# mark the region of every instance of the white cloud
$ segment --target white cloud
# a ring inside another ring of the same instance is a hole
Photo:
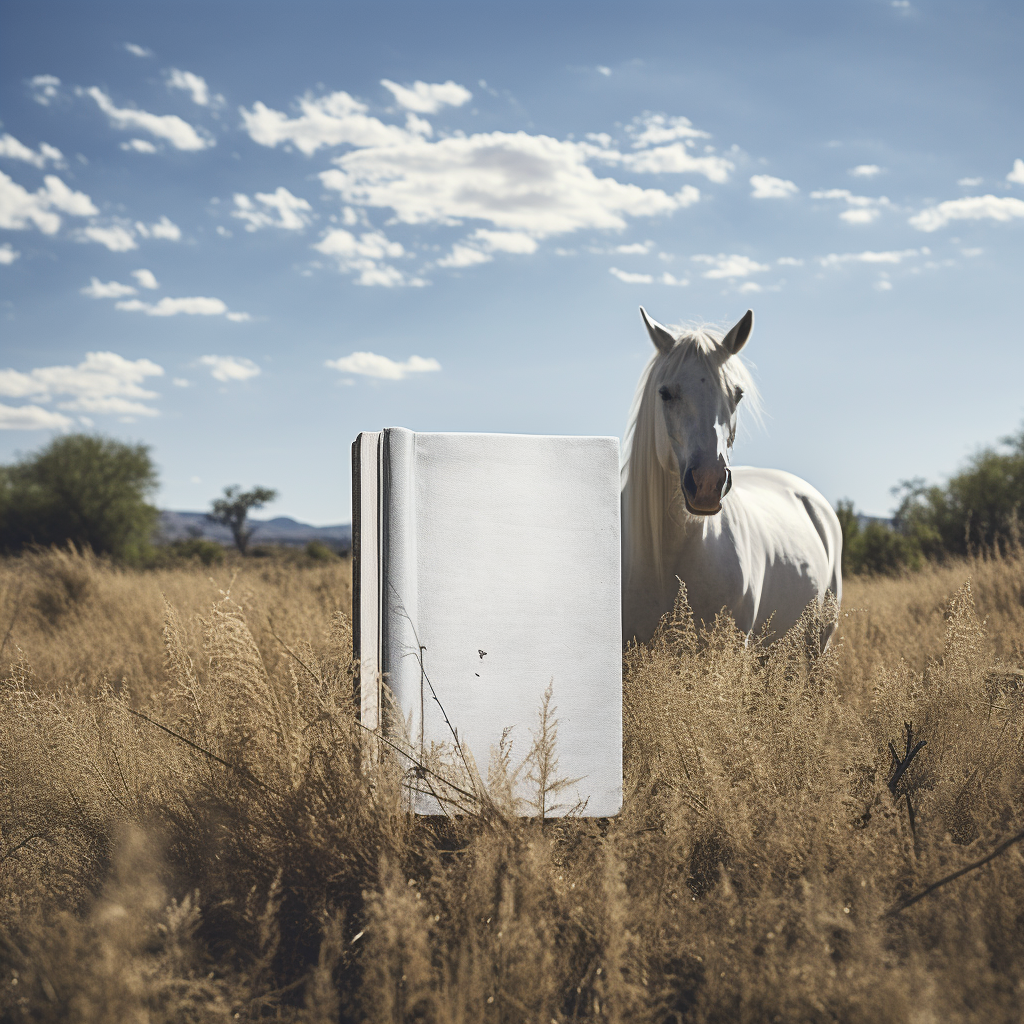
[[[137,57],[144,58],[152,56],[152,51],[142,46],[127,41],[124,45],[126,51]]]
[[[489,221],[499,228],[526,233],[536,238],[588,228],[623,228],[626,224],[625,216],[649,216],[667,213],[692,203],[700,194],[690,186],[674,197],[658,189],[645,189],[608,178],[598,178],[585,162],[597,149],[591,145],[520,133],[496,132],[465,137],[450,137],[433,143],[420,139],[400,145],[355,150],[334,160],[339,169],[322,172],[320,177],[325,187],[339,192],[345,202],[364,206],[392,208],[398,221],[413,224],[427,223],[458,224],[463,218]]]
[[[799,192],[799,188],[791,181],[767,175],[755,175],[750,178],[750,184],[754,187],[751,196],[758,199],[785,198]]]
[[[157,289],[159,285],[155,276],[149,269],[139,269],[131,272],[132,275],[136,280],[139,286],[146,289]]]
[[[392,287],[405,283],[404,276],[397,268],[379,261],[403,256],[405,251],[401,243],[391,241],[380,231],[365,232],[358,238],[345,229],[332,229],[313,248],[325,255],[333,257],[337,260],[339,270],[344,273],[359,272],[357,283],[362,285]]]
[[[983,177],[964,177],[957,180],[957,185],[964,187],[975,187],[983,183]]]
[[[44,186],[32,194],[0,171],[0,228],[15,229],[25,229],[32,223],[45,234],[54,234],[59,228],[62,220],[52,209],[56,209],[74,216],[91,216],[99,213],[87,194],[73,191],[59,178],[54,175],[44,176]]]
[[[625,129],[633,138],[632,144],[634,148],[642,148],[653,145],[660,145],[682,139],[710,138],[709,133],[694,128],[691,121],[684,116],[668,117],[662,114],[646,114],[634,119],[633,123]]]
[[[201,106],[208,106],[210,102],[209,90],[206,81],[201,77],[193,73],[173,68],[168,72],[167,87],[189,92],[194,103]]]
[[[149,225],[137,220],[134,225],[135,230],[144,238],[150,238],[177,241],[181,239],[181,229],[165,215],[157,222]]]
[[[654,279],[652,274],[627,272],[614,267],[610,267],[608,272],[626,284],[652,284]]]
[[[54,75],[36,75],[28,82],[33,92],[33,97],[37,103],[47,106],[57,97],[61,80]]]
[[[473,233],[472,239],[488,251],[500,251],[515,254],[522,254],[527,255],[536,252],[538,245],[533,238],[523,232],[496,231],[480,228]]]
[[[1018,158],[1014,160],[1013,168],[1006,176],[1006,180],[1012,183],[1024,185],[1024,159]]]
[[[121,144],[120,149],[127,151],[132,151],[147,154],[153,154],[157,152],[157,147],[152,143],[146,140],[138,139],[132,139]]]
[[[882,169],[880,166],[872,164],[864,164],[856,166],[848,171],[850,175],[858,177],[865,177],[869,178],[881,173]]]
[[[618,164],[636,173],[701,173],[714,183],[725,183],[734,167],[732,162],[720,156],[694,156],[684,143],[677,142],[668,145],[627,153],[602,149],[589,154],[607,163]]]
[[[738,289],[740,293],[753,293],[762,291],[762,286],[756,282],[749,281],[743,283]]]
[[[718,254],[717,256],[701,254],[692,257],[693,261],[710,265],[711,269],[704,272],[702,276],[709,279],[728,279],[748,276],[753,273],[769,271],[771,267],[767,264],[761,264],[744,255],[736,255]]]
[[[246,222],[246,230],[251,232],[263,227],[273,226],[288,230],[300,230],[308,224],[312,208],[306,200],[295,196],[282,186],[273,193],[256,193],[255,198],[265,209],[259,209],[246,194],[236,193],[233,200],[237,208],[231,215]],[[277,212],[277,217],[272,216],[267,210]]]
[[[779,257],[776,262],[780,265],[802,266],[804,262],[802,259],[791,257]]]
[[[851,262],[858,262],[876,264],[899,264],[904,260],[919,255],[929,255],[930,250],[924,248],[920,250],[912,249],[897,251],[866,251],[858,253],[831,254],[818,258],[822,266],[834,266]]]
[[[385,356],[369,352],[355,352],[348,356],[326,361],[325,366],[342,372],[368,376],[380,379],[399,380],[403,379],[411,374],[441,370],[441,364],[434,358],[426,358],[415,355],[410,356],[405,362],[397,362]]]
[[[72,419],[59,413],[33,405],[13,407],[0,403],[0,430],[66,429],[74,424]]]
[[[0,138],[0,157],[21,160],[29,163],[38,168],[42,169],[48,160],[55,164],[63,162],[63,155],[59,149],[46,143],[41,143],[38,153],[8,133],[4,133]]]
[[[132,286],[113,281],[104,284],[97,277],[92,277],[90,285],[80,289],[81,294],[96,298],[120,298],[127,295],[133,295],[137,293],[137,289]]]
[[[10,243],[5,243],[0,246],[0,265],[9,265],[14,263],[21,255],[19,251],[14,250]]]
[[[366,113],[368,107],[343,91],[316,98],[308,94],[297,101],[302,115],[290,119],[285,113],[274,110],[257,101],[251,111],[241,108],[242,126],[256,143],[273,148],[280,143],[291,143],[308,157],[320,148],[348,144],[361,147],[371,147],[399,145],[420,137],[417,133],[392,125],[387,125]]]
[[[97,414],[157,416],[159,412],[144,403],[158,396],[140,385],[147,377],[164,375],[163,368],[147,359],[129,360],[113,352],[90,352],[78,366],[57,366],[34,369],[26,373],[13,370],[0,370],[0,395],[17,398],[28,398],[45,403],[62,398],[57,404],[61,410]],[[41,422],[38,426],[62,426],[67,424]],[[22,407],[19,413],[33,407]],[[24,413],[33,417],[37,413]]]
[[[969,258],[974,258],[983,254],[985,249],[978,247],[973,247],[971,248],[965,248],[961,250],[962,255]]]
[[[1024,217],[1024,201],[1013,197],[999,197],[988,195],[946,201],[922,211],[909,219],[909,224],[922,231],[931,232],[946,226],[951,220],[965,220],[992,219],[998,221],[1008,221],[1014,218]]]
[[[597,66],[596,71],[600,74],[607,77],[611,75],[612,73],[611,69],[605,66]]]
[[[184,297],[178,298],[164,297],[154,304],[149,304],[137,299],[123,301],[116,303],[116,308],[121,310],[143,312],[150,316],[167,317],[182,314],[208,316],[229,315],[228,307],[221,299],[208,297]]]
[[[661,275],[660,282],[665,285],[683,287],[689,286],[689,280],[684,278],[680,279],[666,271]]]
[[[220,382],[243,381],[252,378],[261,374],[261,368],[251,360],[243,357],[204,355],[198,360],[201,364],[210,368],[211,375]]]
[[[456,243],[449,254],[438,261],[438,266],[450,268],[460,268],[493,261],[493,256],[471,247]]]
[[[649,253],[653,247],[654,243],[650,240],[645,242],[640,242],[620,245],[614,248],[615,253],[630,255],[644,255]]]
[[[191,383],[188,379],[184,378],[172,378],[172,384],[177,387],[184,388],[190,387]]]
[[[392,93],[397,103],[405,109],[421,114],[435,114],[445,105],[460,107],[472,98],[472,93],[464,87],[450,80],[442,84],[430,84],[417,80],[411,88],[404,87],[384,78],[380,83]]]
[[[187,151],[196,151],[215,146],[215,139],[201,136],[194,127],[176,115],[157,115],[141,110],[116,107],[108,95],[94,85],[85,91],[109,118],[114,126],[121,129],[135,128],[145,131],[168,142],[177,149]]]
[[[881,207],[887,207],[892,205],[887,197],[868,197],[855,195],[846,189],[831,189],[812,192],[811,199],[843,199],[849,208],[843,211],[839,216],[843,221],[853,224],[861,224],[873,222],[879,216]]]
[[[83,240],[95,242],[102,245],[115,252],[122,252],[135,250],[138,246],[131,231],[123,226],[117,225],[106,227],[92,225],[81,229],[80,236]]]
[[[883,278],[875,282],[874,286],[876,290],[883,291],[891,290],[893,286],[889,280]]]

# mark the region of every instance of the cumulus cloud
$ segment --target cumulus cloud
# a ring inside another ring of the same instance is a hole
[[[251,111],[241,107],[242,126],[254,141],[261,145],[273,148],[282,143],[290,143],[308,157],[321,148],[347,144],[362,147],[399,145],[420,137],[418,133],[384,123],[366,113],[368,107],[345,92],[339,91],[316,99],[308,94],[298,100],[300,116],[292,118],[257,101]]]
[[[32,90],[33,98],[39,104],[47,106],[57,97],[61,81],[57,76],[43,74],[35,76],[29,81],[29,85]]]
[[[776,262],[780,265],[802,266],[804,262],[802,259],[791,257],[779,257]]]
[[[100,213],[87,194],[71,190],[61,179],[54,175],[45,175],[43,187],[31,193],[0,171],[0,228],[20,230],[28,228],[31,223],[45,234],[53,234],[60,228],[61,220],[55,209],[73,216],[92,216]]]
[[[754,273],[769,271],[771,267],[767,264],[761,264],[746,256],[734,254],[733,255],[721,254],[715,255],[699,254],[692,257],[692,261],[709,265],[710,269],[704,272],[702,276],[709,279],[728,279],[746,277]]]
[[[857,262],[876,264],[899,264],[904,260],[919,255],[930,255],[930,250],[926,248],[919,249],[910,249],[899,251],[866,251],[858,253],[831,254],[819,258],[819,262],[824,266],[835,266],[846,263]]]
[[[137,57],[143,58],[152,57],[152,51],[140,45],[130,42],[126,42],[124,45],[126,51]]]
[[[148,132],[156,137],[166,141],[179,150],[188,151],[196,151],[215,146],[215,140],[210,137],[201,135],[193,126],[176,115],[156,115],[145,111],[128,108],[118,108],[106,93],[94,86],[85,90],[85,94],[91,97],[109,118],[113,126],[120,129],[136,129]]]
[[[138,139],[132,139],[120,144],[120,149],[127,151],[132,151],[147,154],[153,154],[157,152],[157,147],[152,143],[146,140]]]
[[[295,196],[282,186],[273,193],[255,193],[255,200],[264,208],[260,209],[247,195],[239,193],[234,195],[234,202],[237,209],[232,212],[233,216],[246,222],[246,230],[252,232],[264,227],[277,227],[288,230],[302,230],[309,222],[312,208],[306,200]]]
[[[136,222],[135,227],[142,237],[175,241],[179,241],[181,237],[181,229],[164,214],[159,221],[148,226],[141,222]]]
[[[208,106],[210,102],[209,90],[205,79],[193,73],[173,68],[168,72],[167,87],[189,92],[194,103],[201,106]]]
[[[221,299],[209,297],[182,297],[178,298],[164,297],[154,304],[150,304],[137,299],[124,300],[116,303],[116,308],[124,311],[143,312],[150,316],[167,317],[183,314],[188,315],[213,316],[225,315],[230,319],[248,318],[247,314],[232,314]]]
[[[596,147],[523,133],[496,132],[465,137],[452,137],[431,143],[421,139],[401,145],[355,150],[334,160],[339,168],[319,174],[325,187],[339,192],[345,202],[361,206],[390,207],[399,221],[412,224],[428,223],[457,224],[463,219],[485,220],[502,229],[522,232],[537,238],[588,228],[623,228],[626,224],[625,216],[649,216],[668,213],[693,202],[696,188],[673,197],[658,189],[646,189],[609,178],[598,178],[585,162]]]
[[[836,199],[843,200],[849,208],[840,213],[840,219],[850,224],[861,224],[873,222],[879,216],[881,207],[886,207],[892,205],[887,197],[868,197],[855,195],[845,189],[831,189],[812,192],[811,199]]]
[[[1024,185],[1024,159],[1016,158],[1013,167],[1006,176],[1006,180],[1012,183]]]
[[[654,279],[652,274],[627,272],[614,267],[609,267],[609,273],[623,282],[629,284],[652,284]]]
[[[403,362],[397,362],[385,356],[369,352],[355,352],[350,355],[325,362],[325,366],[342,372],[390,380],[401,380],[412,374],[437,371],[441,371],[441,364],[434,358],[413,355]]]
[[[758,199],[773,198],[785,198],[799,192],[799,188],[791,181],[767,175],[755,175],[750,178],[750,184],[754,187],[751,196]]]
[[[261,374],[261,368],[249,358],[229,356],[205,355],[199,358],[200,364],[209,367],[211,375],[220,382],[242,381],[252,378]]]
[[[923,231],[932,232],[946,226],[950,221],[988,219],[1003,221],[1024,217],[1024,201],[1013,197],[999,197],[988,195],[946,201],[925,209],[908,220],[911,226]]]
[[[0,265],[9,265],[13,263],[22,255],[12,247],[9,243],[5,243],[0,246]]]
[[[90,352],[78,366],[56,366],[34,369],[26,373],[13,370],[0,370],[0,396],[31,399],[35,402],[46,403],[57,400],[58,409],[93,414],[113,414],[123,416],[155,416],[159,413],[145,402],[158,396],[141,386],[147,377],[163,375],[164,369],[148,359],[129,360],[113,352]],[[24,406],[15,410],[29,417],[38,417],[38,413],[25,412],[33,408]],[[67,426],[67,423],[37,423],[36,426]]]
[[[627,133],[632,136],[632,144],[634,148],[642,148],[654,145],[659,146],[682,139],[710,138],[709,133],[696,129],[688,118],[680,116],[668,117],[662,114],[646,114],[635,119],[626,129]]]
[[[47,160],[59,165],[63,160],[63,155],[59,149],[46,143],[41,143],[38,152],[25,145],[8,133],[4,133],[0,138],[0,157],[25,161],[40,169],[44,168]]]
[[[420,283],[418,279],[407,282],[402,272],[389,264],[380,262],[388,258],[397,258],[403,256],[405,251],[401,243],[389,240],[381,231],[364,232],[358,238],[346,229],[330,230],[313,248],[323,254],[334,258],[337,262],[339,270],[344,273],[358,273],[357,283],[362,285],[392,287],[408,283]]]
[[[149,269],[139,269],[131,272],[132,275],[136,280],[139,286],[146,289],[157,289],[159,286],[154,274]]]
[[[853,176],[870,178],[880,173],[883,169],[879,166],[874,164],[862,164],[850,169],[848,173]]]
[[[663,284],[673,286],[685,287],[690,284],[689,280],[684,278],[677,278],[669,272],[663,272],[659,280]]]
[[[985,180],[981,177],[964,177],[957,180],[957,185],[964,187],[975,187],[981,184]]]
[[[80,289],[81,294],[96,298],[120,298],[127,295],[133,295],[137,293],[137,289],[133,286],[112,281],[103,284],[97,277],[92,277],[90,285]]]
[[[537,251],[538,244],[533,238],[523,232],[503,231],[496,231],[482,228],[475,231],[471,237],[473,241],[487,251],[493,252],[498,251],[516,254],[531,254]]]
[[[0,430],[69,429],[75,422],[70,418],[59,413],[33,405],[14,407],[0,403]]]
[[[111,251],[116,252],[134,251],[138,246],[132,231],[120,225],[115,225],[107,227],[92,225],[82,229],[79,233],[80,240],[94,242],[103,245]]]
[[[422,114],[435,114],[445,105],[457,107],[462,106],[472,98],[472,92],[451,80],[440,84],[430,84],[417,80],[411,88],[402,86],[387,79],[382,79],[381,84],[392,93],[396,102],[405,109]]]
[[[449,254],[438,261],[438,266],[449,268],[461,268],[492,261],[493,256],[472,247],[456,243]]]

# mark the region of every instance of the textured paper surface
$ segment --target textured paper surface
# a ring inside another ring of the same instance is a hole
[[[505,727],[512,726],[514,761],[527,754],[546,686],[552,682],[558,721],[559,777],[581,779],[575,790],[559,794],[559,803],[587,800],[587,816],[615,815],[621,807],[621,655],[618,443],[616,438],[417,433],[395,427],[385,432],[383,546],[383,667],[386,680],[411,725],[411,741],[451,743],[451,733],[436,702],[422,684],[420,658],[442,705],[483,775]]]

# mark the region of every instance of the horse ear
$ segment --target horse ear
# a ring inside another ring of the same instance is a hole
[[[676,340],[666,328],[648,315],[645,309],[641,305],[640,310],[642,318],[653,343],[662,354],[666,354],[676,345]]]
[[[753,311],[749,309],[745,314],[722,339],[721,346],[727,350],[730,355],[736,355],[744,346],[753,330]]]

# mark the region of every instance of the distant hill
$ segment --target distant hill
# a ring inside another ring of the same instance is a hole
[[[252,544],[266,543],[302,546],[312,540],[318,540],[337,550],[349,550],[351,546],[351,526],[347,524],[318,527],[302,523],[288,517],[277,517],[269,520],[249,519],[248,523],[253,530]],[[158,528],[160,537],[166,541],[171,541],[199,537],[230,546],[234,543],[229,528],[208,520],[204,512],[178,511],[161,511]]]

